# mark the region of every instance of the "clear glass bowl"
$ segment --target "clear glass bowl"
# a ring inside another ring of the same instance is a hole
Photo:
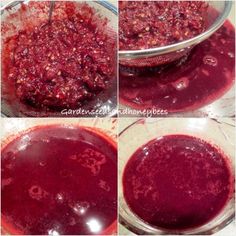
[[[4,42],[7,38],[16,34],[29,22],[31,23],[31,19],[34,19],[33,23],[36,22],[40,25],[40,22],[45,22],[48,18],[48,6],[42,9],[36,9],[28,7],[29,0],[23,1],[11,1],[1,7],[1,25],[3,26],[6,21],[7,23],[7,29],[4,29],[1,40],[4,46]],[[84,116],[88,117],[101,116],[109,116],[111,117],[116,115],[117,111],[117,79],[116,77],[112,80],[108,89],[101,93],[94,99],[86,104],[81,108],[87,111],[97,109],[102,112],[98,114],[88,114],[70,115],[73,116]],[[14,102],[10,102],[9,93],[2,79],[1,85],[2,103],[1,109],[2,113],[2,116],[19,117],[29,116],[33,117],[42,116],[52,117],[63,116],[60,112],[41,111],[36,109],[31,108],[22,104],[14,95]],[[118,19],[118,12],[116,7],[106,1],[89,1],[77,0],[79,8],[81,2],[85,2],[95,9],[100,17],[108,19],[108,25],[109,29],[112,29],[117,35],[118,27],[117,21]],[[23,4],[27,8],[26,15],[17,14],[18,11]],[[2,62],[2,70],[1,77],[7,76],[4,72],[4,65]],[[115,59],[116,61],[116,55],[114,55]],[[26,22],[24,22],[26,18]]]
[[[147,49],[141,50],[123,50],[119,51],[119,63],[125,66],[140,67],[144,67],[155,66],[163,64],[169,63],[180,58],[191,50],[195,46],[206,39],[210,37],[216,30],[220,28],[228,16],[230,12],[232,5],[232,1],[205,1],[209,3],[208,16],[207,22],[209,27],[202,33],[190,39],[186,40],[173,44],[161,47]],[[217,11],[212,11],[213,8]]]
[[[7,118],[2,118],[1,126],[1,145],[2,147],[16,138],[17,135],[25,132],[31,129],[36,126],[51,125],[62,125],[68,127],[79,126],[84,127],[90,130],[95,132],[99,135],[108,140],[115,146],[117,146],[117,118],[109,118],[105,119],[93,118],[84,119],[62,118],[58,119],[48,118],[43,119],[33,118],[26,119],[20,118],[11,119]],[[117,232],[117,219],[102,233],[105,235],[115,235]],[[1,235],[12,235],[16,233],[9,231],[8,227],[2,222],[1,227]]]
[[[151,234],[155,235],[174,234],[196,234],[201,235],[212,234],[220,230],[233,221],[235,213],[235,199],[234,194],[222,211],[213,219],[208,223],[203,226],[178,232],[169,231],[152,227],[141,220],[130,210],[125,200],[123,194],[122,177],[127,162],[134,152],[141,146],[153,139],[164,135],[173,134],[184,134],[198,137],[219,147],[229,158],[231,163],[232,172],[234,175],[235,163],[235,144],[234,121],[228,123],[227,119],[222,122],[216,120],[204,118],[200,119],[196,118],[164,118],[160,119],[152,118],[140,119],[131,124],[122,131],[119,136],[119,221],[129,230],[137,234]]]

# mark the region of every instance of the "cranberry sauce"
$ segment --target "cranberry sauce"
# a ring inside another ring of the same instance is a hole
[[[117,215],[117,154],[116,149],[112,143],[99,135],[86,129],[77,127],[70,128],[61,126],[47,126],[43,127],[38,127],[18,137],[4,147],[2,151],[2,213],[3,225],[8,224],[10,232],[14,230],[23,234],[56,235],[62,234],[66,235],[85,234],[100,234],[116,221]]]
[[[206,27],[208,4],[203,1],[130,1],[119,1],[119,46],[120,50],[125,50],[144,49],[168,45],[188,39],[200,34],[204,31]]]
[[[132,211],[145,222],[155,227],[165,228],[171,230],[180,230],[200,226],[208,222],[216,216],[224,207],[232,193],[233,183],[233,179],[232,174],[225,156],[215,147],[204,141],[194,137],[183,135],[168,135],[151,141],[140,148],[134,153],[126,165],[123,177],[123,188],[125,200]]]
[[[5,53],[10,54],[9,59],[4,67],[9,69],[5,83],[11,83],[17,98],[22,102],[30,107],[48,110],[54,110],[59,111],[66,108],[77,109],[93,99],[99,94],[110,86],[111,80],[115,79],[115,63],[116,42],[113,31],[108,29],[107,20],[98,17],[94,9],[85,3],[81,4],[80,11],[76,12],[74,3],[68,2],[57,2],[55,8],[55,14],[63,13],[61,17],[57,15],[49,24],[48,19],[34,27],[30,26],[22,30],[16,35],[7,39],[4,43]],[[33,7],[41,7],[41,3],[34,3]],[[48,2],[43,3],[48,5]]]
[[[136,109],[146,109],[150,108],[163,109],[172,112],[192,110],[200,108],[214,101],[227,92],[234,82],[235,58],[235,32],[234,28],[228,20],[224,25],[215,33],[211,37],[200,44],[193,49],[188,57],[182,58],[181,60],[168,65],[157,67],[139,69],[124,67],[120,66],[120,87],[119,91],[121,103]]]

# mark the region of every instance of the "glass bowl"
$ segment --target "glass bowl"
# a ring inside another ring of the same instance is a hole
[[[220,28],[223,24],[230,12],[232,5],[232,1],[205,1],[209,3],[208,16],[207,22],[208,26],[206,30],[202,33],[190,39],[186,40],[180,42],[165,46],[147,49],[139,50],[119,50],[119,62],[121,65],[135,67],[146,67],[157,66],[163,64],[169,63],[180,58],[190,51],[193,47],[211,36],[216,30]]]
[[[1,109],[2,113],[2,116],[18,117],[22,117],[26,116],[35,117],[41,116],[54,117],[70,116],[75,117],[95,117],[100,116],[102,117],[107,116],[111,117],[116,116],[117,110],[117,82],[116,73],[108,88],[100,93],[92,100],[80,108],[86,111],[90,111],[99,110],[99,112],[82,114],[83,113],[66,115],[60,112],[46,111],[35,109],[25,105],[19,101],[15,95],[9,93],[9,89],[4,82],[4,78],[8,78],[5,72],[4,63],[2,63],[2,71],[1,75],[2,79],[1,85],[2,103]],[[34,24],[36,20],[38,25],[48,19],[48,5],[41,9],[30,8],[28,4],[32,1],[26,0],[24,1],[11,1],[1,7],[1,20],[2,32],[2,46],[7,38],[16,34],[28,24]],[[118,16],[117,9],[115,6],[106,1],[89,1],[77,0],[78,5],[78,9],[81,2],[85,2],[95,9],[97,14],[103,18],[108,18],[108,33],[111,28],[112,29],[111,33],[115,40],[118,28],[117,23]],[[23,14],[17,14],[18,11],[22,6],[28,10]],[[115,54],[114,55],[115,63],[117,59]],[[7,23],[7,27],[3,26]]]
[[[54,124],[65,126],[67,127],[80,126],[93,132],[99,135],[116,147],[117,147],[117,119],[113,118],[103,119],[95,118],[81,119],[63,118],[59,119],[47,118],[43,119],[31,118],[27,119],[19,118],[12,119],[6,118],[2,118],[1,126],[1,146],[2,148],[7,144],[16,138],[17,136],[26,132],[37,126],[52,125],[56,125]],[[117,220],[116,220],[101,233],[107,235],[115,235],[117,232]],[[18,233],[12,231],[9,226],[2,221],[1,228],[1,235],[13,235]]]
[[[132,213],[125,200],[123,194],[122,178],[126,164],[134,152],[141,146],[153,139],[164,135],[173,134],[184,134],[198,137],[219,147],[226,155],[230,160],[233,175],[234,174],[235,164],[235,143],[234,122],[230,122],[229,120],[220,121],[204,118],[200,119],[196,118],[164,118],[160,119],[154,118],[150,118],[146,119],[140,119],[127,126],[119,135],[119,222],[129,230],[137,234],[169,235],[176,234],[198,234],[203,235],[216,233],[233,221],[235,213],[235,198],[233,193],[233,195],[224,208],[216,217],[206,224],[202,226],[194,228],[176,232],[155,228],[146,223]]]

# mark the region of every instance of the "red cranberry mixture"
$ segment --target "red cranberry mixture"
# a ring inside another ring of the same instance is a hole
[[[206,27],[206,15],[208,7],[207,3],[203,1],[119,1],[119,46],[121,50],[127,50],[144,49],[163,46],[189,39],[203,32]]]
[[[106,20],[99,19],[101,24],[100,26],[95,20],[95,11],[89,5],[84,4],[78,14],[74,10],[70,13],[70,9],[66,9],[67,17],[62,19],[55,19],[50,24],[47,22],[31,30],[27,29],[20,31],[18,35],[14,37],[15,43],[15,48],[11,52],[11,56],[12,62],[9,75],[9,79],[14,81],[17,95],[21,101],[33,107],[57,110],[68,108],[77,108],[82,106],[86,101],[90,100],[103,90],[107,88],[110,80],[114,78],[115,70],[115,38],[100,28],[106,29],[107,25]],[[71,6],[67,3],[65,7]]]

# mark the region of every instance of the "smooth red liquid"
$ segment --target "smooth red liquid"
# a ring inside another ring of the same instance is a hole
[[[34,234],[45,235],[55,233],[68,235],[83,234],[101,234],[117,219],[117,155],[115,147],[104,138],[91,131],[79,127],[69,128],[58,126],[46,126],[37,128],[17,138],[8,144],[2,151],[2,214],[3,222],[10,224],[12,229],[16,230],[25,234]]]
[[[169,112],[177,112],[198,109],[214,101],[222,96],[234,84],[235,58],[235,32],[234,28],[228,20],[223,26],[208,39],[197,46],[192,50],[189,56],[171,64],[159,67],[145,68],[140,69],[120,66],[119,95],[121,103],[132,108],[141,110],[150,108],[163,109]]]
[[[216,148],[210,144],[204,141],[194,137],[183,135],[168,135],[151,141],[140,148],[134,153],[126,165],[123,177],[123,188],[125,200],[132,211],[144,221],[153,226],[173,230],[180,230],[200,226],[208,222],[216,216],[224,207],[232,193],[233,185],[233,178],[228,163],[224,155]]]

